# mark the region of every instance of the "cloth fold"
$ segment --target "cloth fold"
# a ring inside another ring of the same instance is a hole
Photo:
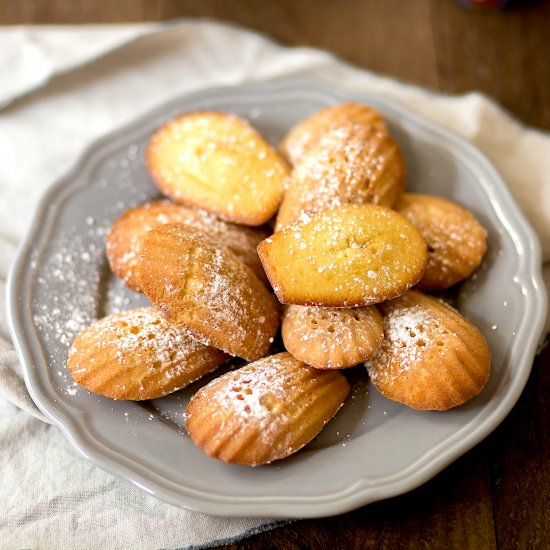
[[[175,96],[203,88],[301,75],[334,83],[339,87],[384,95],[463,136],[484,152],[500,172],[542,241],[546,282],[550,285],[550,135],[523,126],[487,98],[475,92],[460,96],[445,96],[354,68],[325,52],[304,48],[284,48],[253,32],[212,22],[192,20],[160,24],[71,27],[32,27],[0,28],[0,247],[0,447],[4,461],[0,494],[6,510],[0,519],[0,538],[6,547],[56,548],[70,540],[70,548],[199,547],[247,535],[277,524],[274,519],[219,518],[182,510],[154,499],[79,458],[59,431],[49,424],[28,395],[9,335],[5,315],[5,283],[8,269],[30,223],[35,204],[50,184],[67,172],[86,147],[102,135],[129,122]]]

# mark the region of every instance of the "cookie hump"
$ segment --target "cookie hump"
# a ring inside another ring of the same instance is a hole
[[[206,235],[180,224],[168,224],[149,231],[143,236],[140,246],[140,279],[144,294],[160,309],[169,321],[186,328],[198,340],[233,355],[252,361],[266,355],[279,325],[279,306],[275,298],[249,268],[245,265],[229,250],[219,245]]]
[[[159,189],[174,201],[206,210],[226,220],[247,225],[257,226],[266,223],[275,213],[280,203],[289,171],[288,165],[257,131],[244,120],[234,115],[216,112],[200,112],[181,115],[158,130],[151,138],[146,153],[146,164]]]
[[[179,328],[172,325],[154,308],[149,307],[126,311],[103,318],[80,332],[69,349],[67,367],[76,382],[94,393],[121,400],[144,400],[158,398],[183,388],[215,369],[229,358],[227,354],[197,342]]]
[[[337,412],[349,393],[350,387],[344,376],[337,371],[323,371],[315,369],[294,358],[288,353],[280,353],[260,360],[217,378],[201,389],[193,396],[186,411],[186,430],[192,440],[210,456],[226,462],[254,466],[271,462],[293,454],[313,439]]]
[[[347,307],[366,306],[396,297],[420,280],[427,261],[427,251],[425,242],[417,229],[406,219],[394,211],[384,207],[367,204],[363,205],[348,205],[314,214],[307,220],[295,223],[280,231],[260,243],[258,250],[263,266],[279,300],[284,303],[330,307]]]

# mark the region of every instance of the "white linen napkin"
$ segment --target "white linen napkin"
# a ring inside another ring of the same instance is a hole
[[[550,285],[550,135],[522,126],[484,96],[474,93],[458,96],[444,96],[351,67],[328,54],[311,49],[282,47],[255,33],[208,21],[183,21],[167,24],[67,27],[32,27],[0,28],[0,451],[3,458],[0,492],[4,513],[0,515],[0,539],[6,547],[137,548],[199,547],[231,540],[276,525],[275,519],[221,518],[185,511],[163,503],[104,472],[78,457],[59,431],[48,423],[27,394],[7,328],[5,301],[6,277],[17,247],[29,226],[36,203],[49,185],[66,172],[90,143],[177,95],[203,88],[296,75],[315,77],[351,90],[361,90],[389,97],[466,138],[484,152],[500,172],[542,241],[546,283]]]

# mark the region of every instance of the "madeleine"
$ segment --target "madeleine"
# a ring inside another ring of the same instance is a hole
[[[363,205],[348,205],[314,214],[309,219],[291,225],[260,243],[258,250],[264,269],[279,300],[284,303],[330,307],[347,307],[366,306],[396,297],[419,281],[427,261],[426,244],[420,233],[409,221],[394,211],[384,207],[367,204]]]
[[[353,124],[362,126],[384,134],[388,133],[387,126],[379,113],[370,107],[362,104],[350,102],[327,107],[318,111],[292,128],[284,138],[279,149],[282,155],[293,165],[297,164],[320,140],[325,134],[338,127]]]
[[[264,228],[253,228],[226,222],[205,211],[192,209],[166,200],[156,200],[130,209],[114,222],[106,241],[106,253],[112,271],[131,289],[139,292],[141,288],[139,273],[139,244],[142,237],[146,232],[158,226],[173,223],[181,223],[208,235],[234,252],[241,261],[250,267],[261,280],[267,283],[267,279],[256,250],[257,245],[269,235]]]
[[[140,279],[144,294],[160,309],[169,321],[185,328],[199,341],[248,360],[255,360],[267,354],[279,325],[279,303],[250,269],[245,265],[228,249],[220,245],[207,236],[181,224],[168,224],[149,231],[142,238],[140,248]]]
[[[200,208],[232,222],[255,226],[264,224],[275,214],[282,199],[289,168],[286,162],[248,122],[234,115],[216,112],[196,112],[182,115],[163,126],[151,138],[146,153],[146,164],[154,180],[162,192],[176,202]]]
[[[284,311],[281,328],[283,341],[286,349],[295,357],[316,368],[323,369],[337,369],[350,367],[368,359],[379,346],[384,337],[382,316],[375,306],[351,308],[327,308],[310,306],[288,305]]]
[[[380,347],[365,364],[373,385],[386,397],[415,409],[426,410],[446,410],[462,404],[480,393],[489,378],[491,358],[487,344],[481,332],[454,309],[440,301],[415,291],[409,291],[398,298],[380,305],[384,315],[385,338]]]
[[[403,191],[405,176],[405,166],[399,145],[388,135],[358,124],[350,124],[333,129],[319,138],[318,142],[309,150],[295,167],[289,180],[289,184],[277,216],[276,230],[280,230],[291,223],[300,219],[302,214],[309,214],[351,203],[369,203],[392,207]]]
[[[227,462],[252,466],[264,464],[290,456],[311,441],[333,417],[343,404],[350,390],[349,382],[337,371],[321,371],[307,365],[286,353],[280,353],[260,360],[215,379],[196,393],[192,398],[186,411],[186,430],[193,441],[211,457]]]
[[[179,328],[171,324],[155,308],[149,307],[126,311],[100,319],[78,334],[69,349],[67,367],[77,383],[91,391],[113,399],[130,400],[144,400],[158,398],[183,388],[210,372],[229,359],[228,355],[216,349],[199,343]]]
[[[424,273],[417,285],[418,290],[444,290],[469,276],[480,264],[486,251],[486,231],[470,211],[449,200],[437,196],[408,193],[404,193],[394,208],[418,228],[428,246],[428,262]]]

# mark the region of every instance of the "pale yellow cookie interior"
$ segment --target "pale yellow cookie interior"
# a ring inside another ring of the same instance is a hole
[[[398,296],[420,279],[427,260],[426,244],[417,229],[406,219],[388,208],[372,205],[348,205],[314,214],[308,221],[295,223],[260,243],[258,250],[262,263],[276,294],[281,302],[305,305],[319,305],[329,307],[350,307],[370,305]]]
[[[275,213],[281,200],[289,171],[286,163],[258,132],[245,121],[233,115],[213,112],[183,114],[158,130],[151,139],[146,154],[148,168],[161,191],[174,200],[209,211],[227,220],[248,225],[260,225],[268,221]]]

